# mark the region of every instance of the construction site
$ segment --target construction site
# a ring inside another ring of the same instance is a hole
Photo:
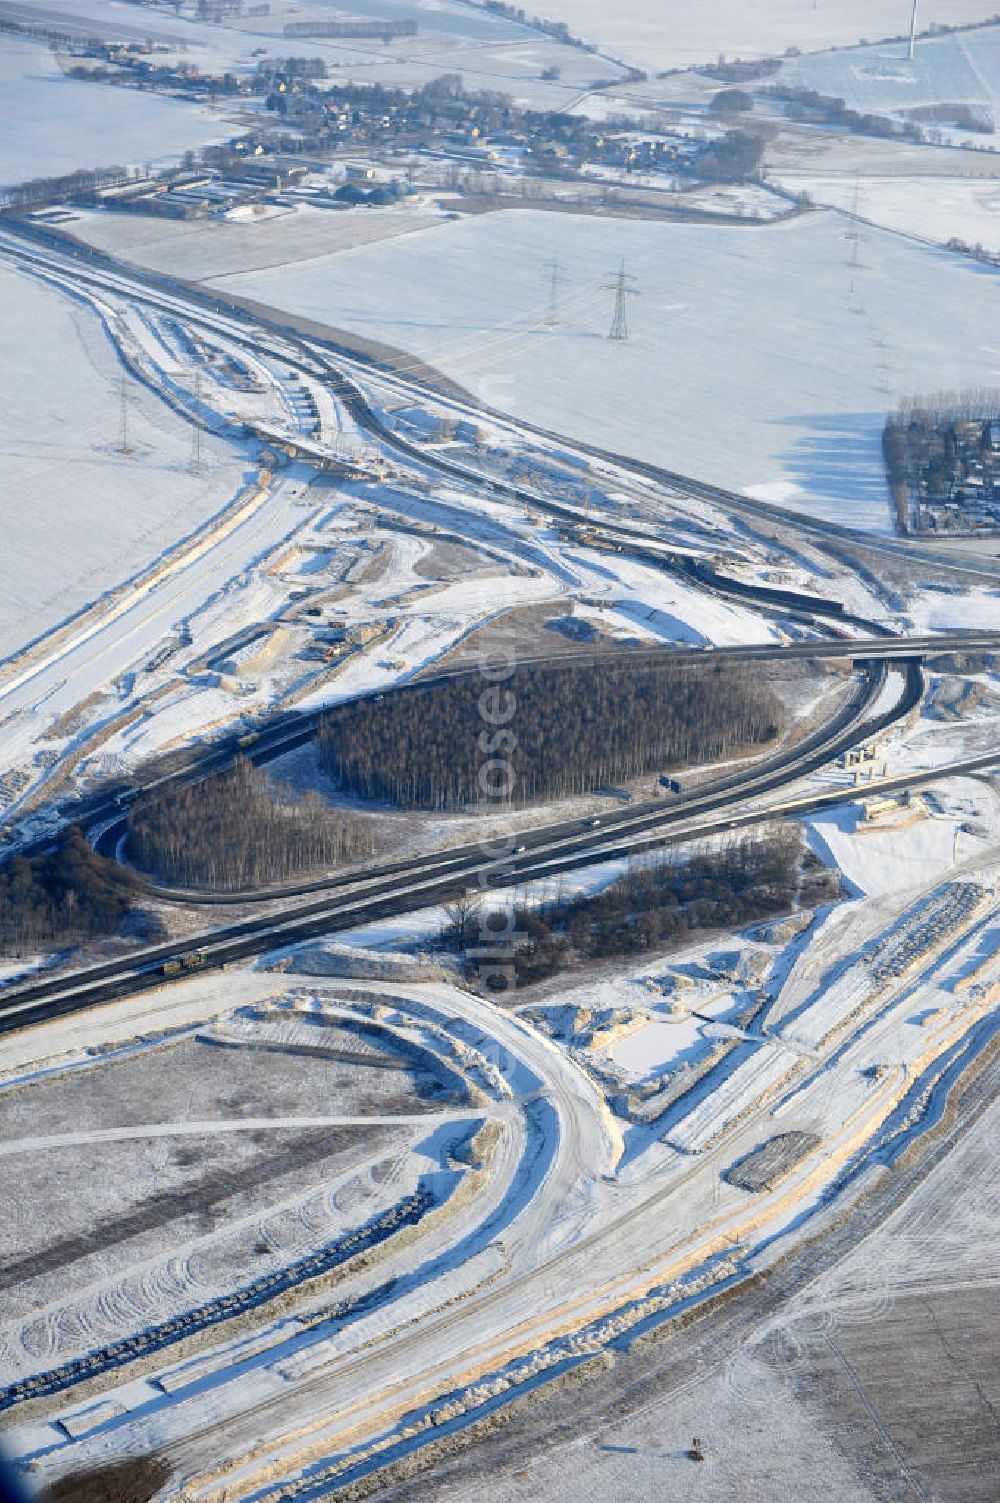
[[[989,541],[997,359],[990,306],[1000,28],[977,0],[952,0],[932,18],[913,0],[856,0],[758,13],[724,0],[664,20],[662,5],[559,0],[540,18],[503,4],[185,0],[59,11],[58,0],[20,0],[0,13],[8,130],[0,129],[0,369],[6,374],[0,673],[0,1458],[33,1503],[609,1503],[994,1503],[1000,1494],[995,1143],[1000,1083],[1000,563]]]

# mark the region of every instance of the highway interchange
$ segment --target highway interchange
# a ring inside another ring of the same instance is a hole
[[[620,1150],[586,1075],[493,1008],[486,1026],[526,1071],[517,1114],[505,1116],[512,1154],[519,1135],[533,1131],[534,1094],[550,1100],[569,1152],[560,1154],[547,1187],[509,1236],[514,1277],[490,1291],[474,1291],[453,1312],[435,1313],[415,1330],[406,1379],[399,1378],[397,1349],[388,1341],[306,1377],[297,1389],[299,1437],[292,1451],[296,1467],[315,1466],[353,1419],[369,1437],[436,1381],[446,1389],[471,1367],[468,1332],[475,1330],[480,1368],[562,1326],[581,1329],[740,1240],[741,1217],[720,1213],[691,1247],[665,1246],[654,1211],[677,1196],[683,1182],[675,1178],[651,1195],[633,1196],[609,1224],[533,1263],[538,1240],[582,1173],[599,1198],[601,1177],[613,1175]],[[929,656],[1000,651],[1000,632],[983,631],[899,637],[845,612],[838,602],[779,600],[773,592],[712,575],[699,583],[816,635],[775,647],[716,649],[716,660],[825,659],[844,662],[856,675],[850,693],[834,714],[804,739],[712,782],[593,819],[564,820],[522,833],[501,876],[506,885],[537,880],[666,844],[746,828],[843,802],[849,791],[802,786],[802,780],[910,714],[925,689],[921,665]],[[446,903],[476,885],[489,863],[475,844],[264,893],[200,899],[203,905],[267,899],[266,915],[203,929],[184,943],[202,953],[204,969],[217,969],[287,944]],[[361,393],[362,366],[353,358],[254,317],[239,335],[240,311],[200,293],[146,278],[88,255],[21,242],[14,255],[54,265],[61,277],[113,287],[168,306],[210,329],[224,318],[227,335],[256,345],[269,338],[276,354],[320,370],[368,431],[403,460],[432,461],[379,423]],[[170,984],[162,965],[178,953],[176,942],[135,951],[119,960],[0,990],[0,1033],[6,1034]],[[284,1393],[241,1414],[223,1405],[177,1449],[194,1478],[190,1497],[222,1498],[223,1477],[205,1462],[222,1424],[230,1455],[273,1455],[286,1423]],[[126,809],[137,788],[94,797],[77,809],[107,852],[118,848]],[[795,521],[816,547],[851,542],[911,563],[929,558],[929,551],[897,540],[863,538],[831,524]],[[248,754],[263,763],[314,735],[315,717],[303,714],[263,725]],[[882,790],[912,788],[958,774],[988,771],[1000,762],[1000,751],[879,781]],[[691,576],[691,563],[630,526],[608,529],[615,547]],[[786,526],[789,518],[779,509],[706,487],[705,498],[739,516]],[[241,748],[222,744],[199,755],[175,775],[195,779],[226,765]],[[591,1290],[589,1270],[615,1241],[630,1272]],[[935,566],[977,578],[997,578],[997,566],[990,559],[935,557]],[[561,521],[577,524],[580,515],[541,494],[492,483]],[[694,481],[603,455],[655,480],[696,494]],[[630,654],[630,663],[698,659],[693,652],[656,649]],[[829,1145],[829,1171],[847,1160],[857,1124]],[[279,1492],[281,1497],[320,1497],[334,1479],[319,1472],[309,1486]],[[899,665],[902,688],[889,708],[877,708],[892,664]],[[440,467],[480,490],[484,477],[447,459]],[[470,1025],[483,1026],[483,1006],[474,999],[455,1004]],[[740,1127],[744,1137],[765,1119],[763,1109]],[[704,1165],[694,1160],[686,1179],[698,1184]],[[434,676],[394,692],[421,693]],[[491,1215],[496,1215],[505,1182],[495,1184]],[[3,248],[9,255],[19,236],[4,232]],[[362,1424],[354,1395],[369,1396]],[[396,377],[410,392],[421,391],[420,381]],[[869,1106],[873,1122],[881,1109],[877,1092]],[[560,1290],[590,1291],[570,1302]]]

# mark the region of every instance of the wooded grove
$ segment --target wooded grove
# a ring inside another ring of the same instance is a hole
[[[789,911],[800,902],[808,906],[835,896],[839,889],[838,879],[805,850],[801,831],[784,829],[737,840],[722,850],[698,851],[685,858],[639,865],[597,894],[515,908],[513,930],[517,937],[513,962],[518,982],[525,986],[573,967],[607,959],[672,948],[696,931],[734,928]],[[468,951],[479,957],[480,921],[474,905],[456,905],[443,937],[446,947],[459,954]]]
[[[128,851],[131,860],[142,870],[165,882],[188,887],[236,891],[271,885],[313,869],[334,867],[363,859],[375,850],[370,820],[333,808],[317,793],[300,793],[242,758],[230,770],[195,783],[171,785],[138,798],[129,815]]]
[[[41,953],[115,932],[133,906],[140,884],[132,874],[95,853],[79,828],[65,830],[53,851],[31,858],[16,856],[0,867],[0,953],[22,955]]]
[[[518,804],[586,792],[657,770],[716,760],[737,749],[773,740],[781,724],[781,706],[759,676],[742,666],[699,661],[645,669],[621,660],[599,665],[556,669],[532,666],[518,669],[508,683],[497,687],[476,676],[449,681],[422,692],[390,695],[380,702],[356,701],[336,708],[325,718],[318,735],[321,764],[342,788],[368,798],[411,808],[452,809],[476,804],[501,778],[486,766],[493,758],[509,760],[514,776],[511,800]]]

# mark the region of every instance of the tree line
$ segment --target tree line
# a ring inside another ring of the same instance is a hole
[[[114,165],[105,168],[78,170],[59,176],[33,179],[18,185],[5,188],[0,195],[0,203],[15,209],[25,209],[66,199],[89,198],[103,188],[123,186],[135,179],[135,174],[129,167]]]
[[[316,792],[300,792],[241,758],[228,770],[195,783],[169,785],[140,796],[129,811],[127,853],[137,867],[165,882],[186,887],[236,891],[270,885],[314,869],[327,869],[359,861],[375,853],[375,839],[370,820],[332,807]]]
[[[1000,422],[1000,393],[990,388],[974,388],[961,391],[941,392],[927,398],[901,400],[897,411],[887,418],[883,428],[882,447],[888,482],[899,529],[905,532],[912,526],[911,504],[922,500],[945,502],[965,478],[970,463],[986,461],[992,476],[991,426]]]
[[[93,851],[79,827],[64,831],[53,850],[35,857],[15,856],[0,867],[0,954],[19,956],[42,953],[115,933],[134,905],[141,885],[135,876]]]
[[[656,770],[716,760],[737,749],[768,743],[778,734],[783,715],[777,699],[745,665],[696,663],[642,668],[622,661],[583,667],[521,667],[504,687],[492,690],[478,677],[452,679],[423,691],[389,695],[379,702],[355,701],[337,707],[324,717],[317,737],[321,764],[342,788],[370,800],[387,801],[400,807],[445,810],[467,807],[495,794],[504,775],[511,784],[509,801],[518,804],[583,793]],[[509,776],[494,771],[498,760],[510,769]]]
[[[828,96],[804,87],[774,84],[767,87],[763,92],[787,103],[787,114],[790,119],[818,121],[845,129],[855,133],[880,137],[898,137],[913,142],[921,142],[925,137],[917,124],[910,120],[898,123],[889,117],[868,112],[859,112],[848,108],[844,99],[836,96]]]
[[[698,851],[684,859],[639,865],[597,894],[553,901],[534,908],[519,904],[515,909],[513,962],[518,983],[526,986],[578,965],[674,947],[698,931],[736,928],[789,911],[803,898],[810,904],[835,895],[838,881],[805,848],[801,830],[782,829],[734,841],[723,849]],[[454,905],[442,937],[445,947],[460,955],[481,945],[479,915],[471,905]]]

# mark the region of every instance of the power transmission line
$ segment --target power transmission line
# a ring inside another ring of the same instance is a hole
[[[637,278],[626,272],[624,258],[617,273],[609,274],[614,279],[603,285],[603,290],[615,293],[615,305],[609,339],[616,342],[625,342],[629,339],[628,299],[639,294],[634,284]]]

